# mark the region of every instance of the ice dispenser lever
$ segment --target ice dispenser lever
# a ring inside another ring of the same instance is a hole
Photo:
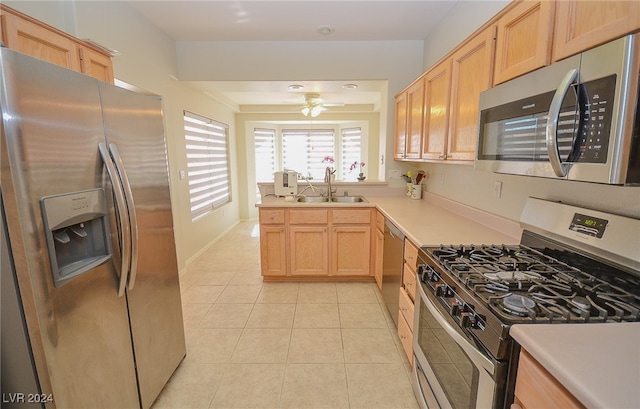
[[[58,287],[79,276],[93,269],[111,258],[112,254],[108,227],[105,194],[102,188],[44,197],[40,200],[44,223],[50,262],[54,285]]]

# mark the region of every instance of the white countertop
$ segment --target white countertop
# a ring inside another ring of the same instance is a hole
[[[333,203],[301,203],[286,201],[282,198],[266,197],[256,206],[261,207],[293,206],[298,207],[335,207],[339,206],[358,207],[376,207],[413,242],[419,246],[433,246],[443,244],[519,244],[521,231],[518,222],[511,221],[434,195],[425,194],[424,199],[414,200],[404,195],[382,196],[372,196],[364,194],[369,203],[351,203],[347,204]]]
[[[633,323],[567,324],[514,325],[510,330],[511,336],[525,349],[552,375],[583,404],[590,408],[625,409],[640,409],[640,322]]]

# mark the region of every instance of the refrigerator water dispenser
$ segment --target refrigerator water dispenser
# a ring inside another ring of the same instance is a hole
[[[55,287],[59,287],[70,280],[87,272],[111,258],[112,253],[109,235],[107,216],[107,210],[104,189],[95,189],[44,197],[40,200],[53,279]]]

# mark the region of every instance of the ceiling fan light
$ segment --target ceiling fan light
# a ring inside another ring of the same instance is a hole
[[[323,108],[321,105],[314,105],[311,109],[310,111],[311,117],[316,117],[322,112]]]
[[[309,106],[305,106],[301,109],[301,113],[305,116],[308,116],[310,112],[310,108]]]

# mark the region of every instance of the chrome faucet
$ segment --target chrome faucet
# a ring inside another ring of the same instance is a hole
[[[330,167],[326,167],[325,172],[325,177],[324,182],[328,184],[328,198],[330,202],[332,199],[332,194],[334,193],[332,190],[331,181],[331,177],[332,175],[335,171]]]

